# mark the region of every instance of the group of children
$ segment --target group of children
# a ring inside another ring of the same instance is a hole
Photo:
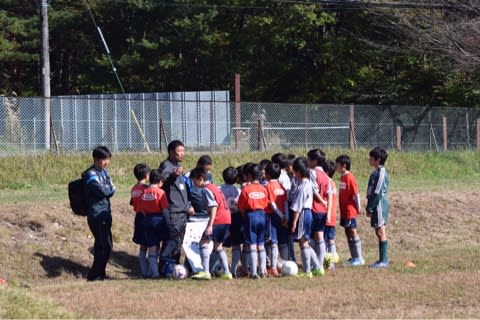
[[[338,204],[340,215],[340,224],[345,230],[351,257],[344,262],[344,266],[361,266],[365,264],[362,254],[361,241],[357,231],[357,216],[362,208],[357,184],[354,175],[350,172],[351,160],[347,155],[341,155],[333,161],[327,160],[324,152],[319,149],[311,149],[305,158],[280,153],[274,154],[270,160],[263,160],[259,163],[246,163],[238,167],[226,167],[222,173],[224,183],[219,186],[214,184],[210,171],[212,163],[210,156],[202,156],[196,167],[184,176],[189,196],[196,195],[197,211],[201,210],[209,214],[204,218],[207,223],[200,242],[200,253],[203,270],[191,276],[195,279],[212,279],[212,265],[220,265],[222,272],[218,276],[224,279],[245,276],[255,279],[280,275],[277,265],[279,261],[296,261],[294,243],[298,241],[303,271],[298,275],[308,278],[325,275],[325,268],[334,268],[339,259],[335,244],[335,230]],[[169,234],[166,226],[169,218],[168,203],[165,193],[162,189],[162,176],[160,170],[150,170],[146,164],[137,164],[133,170],[138,182],[131,190],[131,204],[136,213],[133,241],[140,245],[139,258],[142,277],[160,278],[162,266],[171,259],[165,249],[160,250],[160,244],[168,241]],[[366,212],[378,238],[380,256],[379,260],[370,265],[371,269],[388,267],[388,244],[386,230],[389,206],[387,197],[388,177],[384,165],[388,155],[385,149],[378,147],[371,150],[369,162],[374,169],[368,182]],[[340,184],[338,192],[333,177],[336,171],[340,176]],[[231,264],[224,250],[224,246],[231,247]]]

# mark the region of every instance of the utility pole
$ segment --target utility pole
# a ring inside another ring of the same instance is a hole
[[[50,130],[51,126],[50,111],[50,99],[51,95],[50,86],[50,68],[49,45],[48,15],[48,5],[47,0],[40,0],[40,13],[41,35],[41,95],[44,99],[45,117],[44,115],[45,123],[45,149],[50,151]]]

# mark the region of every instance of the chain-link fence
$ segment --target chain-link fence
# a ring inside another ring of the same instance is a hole
[[[0,154],[5,155],[51,151],[55,152],[88,151],[100,144],[108,145],[113,151],[152,151],[165,150],[168,142],[174,139],[182,140],[190,150],[207,151],[230,151],[283,150],[290,148],[336,147],[351,148],[380,146],[405,150],[479,149],[480,110],[469,108],[441,108],[406,106],[347,105],[258,103],[205,100],[170,100],[160,99],[153,94],[126,98],[121,95],[113,96],[32,98],[0,97]]]

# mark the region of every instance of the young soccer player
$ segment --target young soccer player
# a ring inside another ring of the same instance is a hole
[[[288,217],[288,221],[287,225],[289,230],[291,228],[291,224],[293,213],[290,208],[290,205],[293,197],[292,196],[296,189],[299,183],[296,178],[293,169],[293,163],[296,158],[295,154],[288,154],[286,157],[286,161],[287,165],[285,170],[290,180],[290,189],[287,189],[288,191],[289,210]],[[293,235],[289,232],[287,243],[287,249],[288,255],[286,260],[290,260],[296,262],[296,256]],[[280,254],[283,259],[285,259],[285,253],[284,249],[280,246]]]
[[[259,182],[262,176],[262,171],[259,165],[255,164],[248,164],[243,168],[247,174],[247,179],[249,184],[245,185],[241,191],[238,201],[237,206],[244,216],[244,235],[246,244],[250,247],[248,265],[249,263],[252,278],[257,279],[266,275],[266,265],[265,238],[266,227],[265,216],[265,210],[268,205],[268,198],[266,189]],[[258,263],[257,258],[260,263],[260,272],[257,271]]]
[[[281,172],[278,181],[285,189],[288,192],[291,188],[291,183],[290,178],[287,172],[287,167],[292,164],[293,161],[295,157],[293,154],[293,158],[289,159],[288,156],[282,153],[277,153],[271,156],[271,162],[276,163],[280,166]]]
[[[307,154],[310,170],[310,178],[314,189],[313,196],[312,217],[313,215],[312,230],[313,236],[315,243],[315,252],[320,263],[323,267],[326,253],[326,248],[324,236],[328,206],[327,202],[329,190],[329,177],[324,171],[322,167],[325,161],[325,153],[319,149],[312,149]]]
[[[329,185],[328,192],[326,225],[324,233],[327,254],[326,255],[325,262],[328,268],[333,269],[335,268],[335,263],[338,263],[339,257],[336,248],[335,241],[336,229],[335,229],[337,213],[337,190],[336,185],[332,178],[335,172],[336,167],[334,162],[330,160],[325,160],[323,166],[324,172],[328,175],[329,179]]]
[[[149,166],[143,163],[136,164],[133,171],[138,182],[131,188],[131,193],[130,204],[136,213],[134,223],[134,232],[132,240],[135,243],[139,245],[139,264],[142,277],[147,278],[151,276],[148,263],[147,254],[147,247],[145,243],[144,226],[144,214],[140,210],[139,203],[144,190],[148,185],[149,174],[150,170]]]
[[[160,245],[161,241],[167,241],[168,237],[168,229],[166,219],[169,213],[169,206],[166,194],[161,188],[163,184],[162,176],[160,171],[155,169],[150,172],[149,178],[150,182],[148,187],[144,189],[143,193],[140,198],[139,205],[139,209],[145,216],[144,220],[145,236],[145,243],[148,249],[148,261],[151,277],[155,279],[160,277],[159,270],[158,260]]]
[[[389,263],[388,258],[388,244],[386,228],[389,210],[389,203],[387,195],[389,184],[389,178],[384,165],[387,159],[388,155],[387,151],[379,146],[370,151],[369,156],[369,163],[374,169],[370,176],[367,191],[367,203],[366,208],[367,216],[371,218],[371,226],[375,229],[375,233],[378,239],[379,245],[379,260],[369,266],[371,268],[375,269],[388,267]]]
[[[353,174],[350,170],[351,166],[351,159],[346,155],[342,155],[336,158],[336,170],[340,175],[339,205],[340,207],[340,225],[344,227],[350,253],[351,257],[344,264],[344,266],[360,266],[365,264],[362,253],[361,241],[357,229],[357,217],[360,212],[360,197],[357,183]]]
[[[299,182],[298,186],[292,196],[292,201],[290,208],[293,212],[291,231],[294,236],[295,240],[298,240],[301,251],[301,256],[304,272],[302,276],[309,278],[313,277],[313,275],[320,276],[324,274],[323,268],[316,259],[316,255],[312,248],[310,248],[309,243],[313,218],[311,209],[313,204],[313,187],[310,179],[310,171],[308,161],[306,158],[300,157],[293,162],[293,169],[296,177]],[[311,261],[314,261],[314,269],[312,273]]]
[[[281,172],[280,166],[276,163],[271,162],[265,167],[265,176],[268,182],[266,186],[268,196],[269,206],[265,209],[266,219],[266,224],[269,236],[269,241],[266,246],[271,248],[267,250],[270,262],[270,268],[268,271],[269,275],[276,276],[280,276],[277,268],[279,253],[278,247],[280,243],[286,248],[288,235],[287,230],[283,225],[286,225],[288,212],[288,201],[287,192],[278,180]]]
[[[261,167],[263,175],[259,181],[261,185],[266,186],[268,182],[265,175],[265,169],[268,164],[272,162],[268,159],[263,159],[259,162],[259,166]]]
[[[234,184],[237,182],[238,172],[236,168],[232,167],[228,167],[223,170],[222,175],[224,182],[220,187],[220,188],[225,196],[229,205],[231,214],[230,237],[230,241],[232,254],[232,258],[230,270],[235,277],[238,277],[236,272],[238,263],[241,259],[242,245],[244,241],[243,234],[243,223],[241,214],[237,207],[237,203],[240,193],[240,189]]]
[[[84,174],[84,184],[86,200],[88,226],[92,233],[94,238],[94,257],[92,265],[88,272],[87,281],[101,281],[105,279],[106,275],[106,266],[111,254],[113,243],[111,228],[112,224],[112,219],[110,199],[115,193],[115,187],[106,169],[110,162],[112,156],[110,150],[105,146],[98,146],[92,151],[93,164]]]
[[[202,193],[202,189],[195,186],[192,182],[190,178],[190,171],[184,174],[185,184],[187,188],[188,199],[190,202],[195,212],[195,214],[188,217],[188,221],[205,221],[209,219],[208,210],[204,205]],[[206,170],[208,174],[207,182],[213,183],[213,177],[211,171],[213,164],[213,160],[211,156],[207,155],[201,155],[197,161],[196,167],[200,167]]]
[[[222,266],[225,271],[220,277],[223,279],[232,279],[232,275],[229,270],[227,256],[222,246],[227,237],[231,221],[231,214],[228,203],[223,193],[216,185],[208,182],[208,172],[199,166],[191,171],[190,177],[194,185],[199,188],[202,188],[204,201],[209,213],[209,218],[207,226],[202,236],[200,244],[202,263],[204,271],[192,276],[193,279],[211,280],[210,269],[210,255],[209,244],[212,240],[214,243],[213,249],[216,257],[220,260]]]

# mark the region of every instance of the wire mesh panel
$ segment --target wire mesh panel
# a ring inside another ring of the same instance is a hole
[[[347,105],[228,102],[228,91],[212,92],[149,93],[121,95],[64,96],[45,99],[40,98],[0,97],[0,155],[42,152],[52,149],[57,152],[72,151],[87,151],[102,143],[117,151],[150,151],[165,150],[168,143],[174,139],[180,139],[190,150],[229,151],[284,150],[290,148],[338,147],[349,148],[381,146],[406,150],[425,150],[476,149],[478,141],[480,110],[469,108],[440,108],[409,106]]]

